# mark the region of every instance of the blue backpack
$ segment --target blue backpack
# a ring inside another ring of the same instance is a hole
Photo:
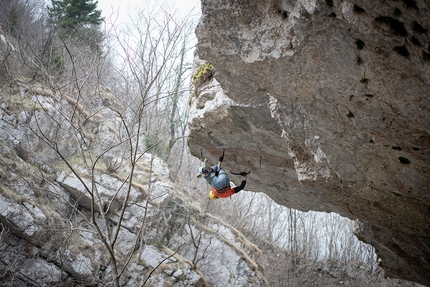
[[[209,175],[205,177],[206,181],[217,190],[220,190],[230,185],[230,181],[228,176],[224,169],[222,167],[220,170],[217,177],[215,174],[217,169],[216,165],[213,169],[213,172]]]

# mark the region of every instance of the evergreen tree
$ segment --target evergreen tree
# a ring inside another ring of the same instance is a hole
[[[101,10],[96,10],[98,1],[93,2],[93,0],[51,0],[52,7],[48,7],[49,16],[53,24],[57,25],[57,27],[61,28],[62,32],[66,32],[67,34],[71,34],[80,28],[84,27],[88,28],[89,27],[94,26],[98,28],[104,19],[101,16]]]
[[[103,36],[99,28],[104,19],[101,16],[101,10],[97,9],[98,1],[90,0],[51,0],[51,7],[48,7],[48,12],[51,23],[57,28],[61,36],[66,37],[72,37],[81,44],[88,45],[91,49],[93,51],[101,53],[99,45],[102,40]]]

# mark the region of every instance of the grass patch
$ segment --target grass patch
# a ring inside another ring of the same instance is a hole
[[[6,186],[0,184],[0,195],[1,195],[17,204],[22,204],[26,199],[26,197],[17,193],[17,192],[13,190]]]
[[[380,16],[376,18],[375,19],[376,22],[384,24],[388,26],[393,34],[401,36],[407,36],[408,33],[407,32],[404,26],[404,23],[398,20],[391,17],[385,16]]]

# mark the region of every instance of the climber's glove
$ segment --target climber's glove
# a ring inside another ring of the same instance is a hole
[[[219,161],[222,162],[224,160],[224,156],[220,156],[222,157],[219,157]]]

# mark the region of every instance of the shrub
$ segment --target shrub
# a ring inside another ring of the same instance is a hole
[[[367,87],[367,83],[368,84],[370,80],[367,78],[362,78],[360,81],[361,83],[366,85]]]
[[[215,72],[215,70],[212,64],[210,63],[204,63],[206,64],[201,64],[197,69],[196,73],[194,74],[193,74],[192,78],[195,86],[197,87],[210,80],[211,80]]]

